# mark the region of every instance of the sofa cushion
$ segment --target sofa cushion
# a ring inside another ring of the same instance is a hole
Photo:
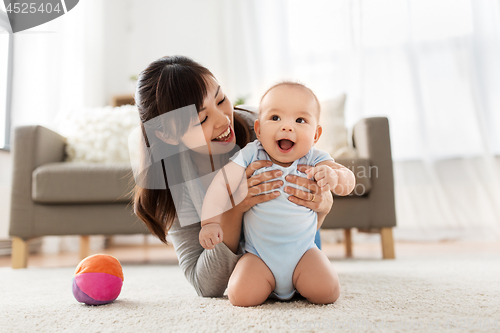
[[[356,181],[356,186],[353,191],[351,195],[354,196],[363,196],[367,195],[370,191],[372,186],[371,177],[377,177],[376,168],[370,165],[370,160],[363,158],[356,158],[358,157],[349,159],[343,158],[339,158],[335,159],[335,162],[343,165],[349,169],[354,173]]]
[[[134,184],[130,164],[128,163],[106,164],[102,163],[59,162],[53,163],[45,164],[35,169],[32,175],[32,198],[34,202],[59,204],[70,203],[109,203],[130,202],[132,196],[129,192]]]
[[[34,202],[52,204],[79,203],[111,203],[130,202],[132,196],[130,192],[134,184],[130,165],[126,163],[109,164],[99,163],[67,162],[45,164],[35,169],[33,173],[32,186],[32,198]],[[345,159],[337,158],[336,162],[345,166],[355,173],[356,187],[351,196],[363,196],[369,193],[372,186],[370,178],[376,176],[375,170],[371,167],[368,159],[360,158]]]
[[[110,106],[91,108],[76,109],[69,112],[62,112],[58,115],[56,123],[59,133],[68,139],[65,147],[66,155],[66,162],[122,163],[130,162],[128,142],[129,134],[141,124],[137,107],[133,105],[125,105],[118,107],[112,107]]]

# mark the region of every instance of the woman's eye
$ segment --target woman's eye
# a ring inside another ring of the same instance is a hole
[[[197,126],[202,124],[207,120],[208,116],[206,117],[205,118],[205,119],[198,124],[197,125]]]
[[[297,118],[296,121],[298,123],[305,123],[306,122],[304,118]]]
[[[217,104],[219,105],[223,103],[226,99],[226,97],[224,94],[224,98]]]
[[[276,115],[274,115],[274,117],[273,115],[271,119],[274,121],[276,121],[280,120],[280,117]]]

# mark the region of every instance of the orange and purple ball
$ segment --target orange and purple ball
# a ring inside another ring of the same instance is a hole
[[[88,257],[82,260],[77,267],[73,279],[72,290],[74,296],[78,302],[84,303],[90,305],[103,305],[114,301],[120,294],[124,279],[121,265],[117,258],[110,255],[102,254],[97,254]]]

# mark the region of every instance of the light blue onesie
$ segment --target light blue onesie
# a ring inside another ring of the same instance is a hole
[[[278,189],[282,193],[276,198],[266,202],[257,204],[244,214],[244,220],[245,252],[249,252],[261,258],[269,268],[273,274],[276,282],[275,289],[270,295],[281,300],[287,300],[293,297],[296,291],[293,285],[292,278],[294,270],[299,261],[306,251],[313,247],[317,247],[314,241],[317,228],[317,213],[310,209],[296,204],[288,200],[289,194],[283,191],[285,186],[295,187],[310,192],[305,188],[284,180],[287,175],[296,175],[306,178],[306,174],[297,170],[297,164],[303,164],[314,166],[320,162],[334,159],[327,153],[312,147],[308,153],[288,167],[283,167],[276,164],[256,170],[253,175],[258,174],[271,170],[283,170],[282,176],[272,180],[281,179],[284,185]],[[253,162],[259,160],[271,160],[259,140],[254,140],[229,159],[246,169]]]

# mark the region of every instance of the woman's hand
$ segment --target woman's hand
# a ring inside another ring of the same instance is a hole
[[[272,165],[272,162],[267,160],[260,160],[252,163],[246,168],[245,175],[247,180],[246,185],[248,190],[246,196],[234,209],[237,209],[243,213],[247,211],[256,204],[271,200],[277,197],[281,193],[278,191],[274,191],[264,194],[260,194],[283,186],[283,180],[278,180],[270,182],[265,182],[283,175],[281,170],[273,170],[252,176],[255,171],[263,167],[268,167]]]
[[[318,213],[318,220],[322,222],[322,221],[326,215],[330,211],[333,204],[333,196],[330,190],[320,188],[315,181],[298,176],[288,175],[285,179],[290,182],[309,189],[310,193],[288,186],[285,187],[285,192],[289,194],[289,200],[299,205],[309,208]],[[297,166],[297,170],[303,172],[312,167],[302,164]]]

